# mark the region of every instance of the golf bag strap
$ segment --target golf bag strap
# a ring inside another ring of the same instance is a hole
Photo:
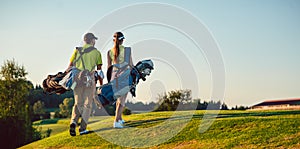
[[[131,48],[129,47],[125,47],[124,52],[124,62],[120,65],[118,65],[119,69],[117,73],[115,74],[117,75],[129,67],[130,67],[130,63],[131,53]]]
[[[112,65],[108,68],[108,69],[106,74],[108,82],[110,82],[112,77],[112,76],[113,67],[115,67],[119,69],[124,69],[125,67],[123,66],[130,66],[131,50],[131,48],[129,47],[125,47],[124,52],[124,62],[127,62],[125,63],[127,64],[121,63],[125,65],[116,64]],[[110,53],[107,54],[110,55]],[[110,50],[109,52],[111,52]],[[120,70],[119,72],[121,72]]]
[[[124,51],[125,49],[124,54],[124,61],[127,62],[128,65],[130,65],[131,49],[131,47],[125,47]]]
[[[89,47],[85,49],[84,50],[83,52],[82,49],[84,48],[80,47],[76,47],[76,49],[80,55],[79,56],[73,63],[74,66],[77,66],[75,65],[78,60],[81,59],[84,69],[86,69],[82,56],[84,55],[82,54],[88,53],[97,48],[94,47],[92,46],[90,47]]]
[[[129,66],[130,66],[130,62],[131,52],[131,47],[125,47],[124,50],[124,61],[126,65],[120,69],[116,75],[118,75],[123,71]],[[117,89],[119,85],[118,78],[116,78],[116,87]]]

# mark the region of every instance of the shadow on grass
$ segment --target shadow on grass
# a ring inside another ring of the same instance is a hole
[[[57,124],[58,120],[61,120],[58,118],[54,118],[56,119],[48,119],[40,120],[40,122],[32,124],[34,125],[38,125],[51,124]]]
[[[100,120],[92,120],[94,121],[89,121],[88,124],[96,123],[97,122],[102,121]],[[79,122],[79,124],[80,124],[80,123]]]
[[[56,118],[52,119],[47,119],[41,120],[38,122],[33,123],[33,125],[39,125],[54,124],[58,124],[58,121],[62,119],[59,118]],[[98,120],[92,120],[94,121],[89,121],[89,124],[95,123],[100,121]],[[64,124],[69,125],[69,121],[61,123],[62,124]],[[79,120],[78,125],[80,125],[80,121]]]
[[[212,117],[221,118],[228,118],[247,117],[253,117],[251,116],[260,117],[276,116],[283,115],[291,115],[300,114],[300,111],[252,111],[247,111],[239,113],[232,112],[228,111],[228,113],[220,113],[216,115],[211,115]],[[128,127],[152,127],[161,123],[167,120],[179,120],[190,119],[190,116],[176,116],[172,117],[156,118],[145,120],[139,120],[129,121],[125,123],[125,128]],[[192,119],[197,119],[201,120],[203,118],[204,114],[194,114],[192,117]],[[111,127],[107,128],[102,128],[97,130],[93,130],[96,132],[109,130],[116,129],[114,128]]]
[[[173,119],[171,118],[153,118],[155,119],[141,120],[133,121],[129,121],[127,124],[126,122],[126,126],[131,127],[136,127],[144,125],[148,124],[146,125],[153,124],[157,124],[161,123],[166,120],[169,119]]]
[[[164,122],[162,121],[169,119],[167,118],[159,118],[155,119],[145,120],[131,121],[127,121],[125,124],[124,128],[132,127],[136,127],[143,126],[151,124],[159,124],[160,122]],[[105,128],[101,128],[93,131],[96,132],[111,130],[116,129],[118,128],[109,127]]]
[[[145,120],[128,121],[125,123],[124,128],[134,127],[138,127],[142,126],[144,128],[148,127],[152,127],[161,123],[165,121],[166,120],[176,121],[179,120],[186,120],[191,119],[191,116],[176,116],[172,117],[158,118],[157,118]],[[117,128],[110,127],[106,127],[108,128],[103,128],[95,130],[93,131],[96,132],[105,131],[115,129]]]
[[[167,120],[172,121],[184,120],[188,120],[192,118],[191,116],[173,116],[173,117],[157,118],[150,119],[146,120],[140,120],[128,121],[126,122],[124,127],[126,128],[131,127],[138,127],[142,126],[144,128],[148,127],[152,127],[156,125],[160,125],[158,124],[162,123]],[[97,130],[95,131],[101,131],[113,129],[115,128],[106,128]]]
[[[230,118],[243,117],[247,117],[251,116],[260,117],[277,116],[284,115],[289,115],[300,114],[300,111],[294,111],[290,110],[292,111],[250,111],[252,112],[247,111],[239,113],[218,113],[220,114],[216,115],[216,118]],[[196,114],[192,117],[194,118],[201,119],[203,118],[203,114]]]
[[[97,133],[97,132],[111,130],[116,129],[112,127],[106,127],[108,128],[103,128],[95,130],[92,131],[96,133]]]

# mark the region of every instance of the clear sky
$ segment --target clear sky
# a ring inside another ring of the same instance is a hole
[[[250,106],[266,99],[300,97],[300,68],[300,1],[296,0],[235,0],[171,1],[155,1],[170,4],[189,12],[204,24],[213,36],[218,45],[223,58],[226,74],[225,96],[224,100],[229,106],[240,105]],[[81,44],[82,35],[91,29],[99,21],[104,17],[121,8],[145,1],[114,1],[52,0],[45,1],[33,0],[1,0],[0,5],[0,66],[7,59],[14,59],[20,64],[24,65],[29,74],[27,78],[35,84],[41,84],[42,80],[49,74],[53,74],[64,70],[67,66],[74,47]],[[125,35],[125,46],[133,46],[133,54],[135,61],[146,58],[151,58],[151,53],[143,55],[148,52],[139,49],[145,49],[153,44],[158,45],[163,49],[160,55],[160,59],[154,59],[155,65],[155,70],[148,80],[138,85],[138,97],[133,100],[150,101],[155,100],[156,94],[162,91],[189,87],[193,92],[193,98],[210,99],[211,86],[210,68],[203,54],[192,51],[197,48],[181,34],[169,28],[162,26],[145,24],[125,29],[121,28]],[[112,45],[111,41],[107,43],[101,43],[102,39],[96,45],[103,55],[104,68],[106,71],[106,52]],[[179,62],[181,57],[175,55],[184,55],[193,66],[191,70],[181,66],[175,62],[171,63],[174,59]],[[110,18],[114,20],[125,21],[131,17],[125,18]],[[138,13],[142,16],[146,14],[142,10]],[[155,9],[153,11],[154,17],[158,15]],[[169,19],[176,18],[176,14]],[[156,54],[161,52],[153,50]],[[172,52],[177,47],[177,52]],[[177,21],[183,21],[179,17]],[[97,36],[102,37],[101,32]],[[185,86],[183,82],[190,85]]]

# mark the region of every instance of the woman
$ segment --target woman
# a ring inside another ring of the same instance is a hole
[[[107,54],[108,64],[108,69],[111,65],[123,63],[125,60],[125,47],[122,45],[125,38],[122,32],[116,32],[113,36],[114,46],[113,48],[109,50]],[[115,118],[113,126],[115,128],[123,128],[123,124],[126,122],[122,119],[122,112],[125,106],[125,102],[127,95],[126,93],[124,96],[118,98],[116,104]],[[111,80],[113,80],[115,76],[116,69],[113,69],[112,71]],[[129,65],[133,66],[132,65],[132,59],[130,54],[130,60]]]

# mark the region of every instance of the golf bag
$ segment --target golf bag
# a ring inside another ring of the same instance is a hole
[[[59,84],[60,81],[65,77],[68,72],[66,71],[64,72],[58,72],[57,74],[53,75],[48,75],[46,79],[44,79],[43,84],[42,82],[44,92],[47,93],[51,94],[55,93],[59,95],[60,94],[66,93],[67,89]]]
[[[131,67],[127,65],[122,67],[123,66],[117,65],[112,65],[108,70],[107,76],[108,80],[108,83],[103,85],[99,88],[98,101],[104,106],[108,104],[112,104],[116,102],[117,98],[121,97],[129,92],[135,97],[136,86],[141,78],[144,82],[146,80],[146,76],[150,75],[151,72],[154,68],[153,62],[150,60],[143,60],[138,62],[135,66]],[[112,76],[109,74],[111,70],[116,70],[115,76],[113,80],[109,80]]]
[[[43,88],[45,93],[53,94],[54,93],[59,94],[57,95],[62,94],[69,90],[74,89],[77,83],[74,82],[75,77],[79,72],[79,77],[89,77],[89,72],[86,70],[81,71],[74,66],[71,67],[70,67],[64,72],[58,72],[57,74],[53,75],[48,75],[46,79],[44,79],[43,84]],[[82,55],[86,53],[88,53],[95,49],[94,47],[90,47],[86,49],[82,52],[82,47],[76,47],[76,49],[80,55],[73,63],[75,64],[80,58],[82,61]],[[96,79],[97,77],[97,72],[94,72],[94,75]],[[85,83],[89,83],[88,80],[91,80],[87,78],[87,82],[86,80]],[[85,68],[84,64],[83,65]]]

